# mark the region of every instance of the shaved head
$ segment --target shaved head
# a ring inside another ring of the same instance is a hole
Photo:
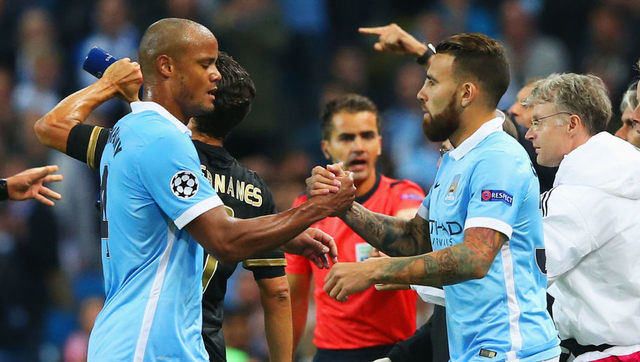
[[[139,61],[145,81],[151,80],[147,78],[155,77],[155,62],[159,55],[166,55],[173,59],[177,59],[185,52],[187,48],[201,42],[202,38],[207,39],[215,38],[211,31],[204,26],[196,22],[187,19],[173,18],[166,18],[158,21],[149,26],[142,37],[139,48]]]
[[[142,38],[139,48],[139,61],[144,80],[143,88],[144,90],[143,99],[155,102],[161,105],[185,124],[190,117],[198,116],[213,111],[217,82],[222,78],[216,66],[218,55],[218,43],[211,31],[202,25],[187,19],[168,18],[157,21],[148,28]]]

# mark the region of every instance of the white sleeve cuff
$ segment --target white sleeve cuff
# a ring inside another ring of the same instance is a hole
[[[202,214],[207,211],[223,204],[220,198],[216,195],[206,199],[194,205],[188,209],[175,219],[174,222],[178,229],[181,229],[189,223],[194,219]]]
[[[444,290],[440,288],[433,287],[421,285],[411,285],[411,289],[415,290],[423,301],[427,303],[438,304],[436,305],[445,306],[445,297]]]
[[[417,215],[424,219],[428,221],[428,216],[429,212],[428,208],[421,204],[417,212]]]
[[[512,234],[513,230],[510,225],[500,220],[494,218],[482,217],[474,217],[466,220],[464,228],[465,230],[469,228],[476,227],[482,227],[492,229],[497,231],[507,236],[508,239],[511,239]]]

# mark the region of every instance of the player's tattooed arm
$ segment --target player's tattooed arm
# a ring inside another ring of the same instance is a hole
[[[490,268],[496,255],[507,240],[506,236],[496,231],[485,228],[470,228],[465,231],[464,242],[435,252],[411,257],[381,258],[372,258],[360,263],[338,263],[333,266],[325,279],[324,290],[333,298],[343,301],[350,295],[365,290],[374,283],[391,284],[419,284],[439,287],[472,279],[479,279],[484,277]]]
[[[391,256],[404,256],[422,254],[432,251],[429,233],[429,225],[428,221],[416,215],[413,219],[408,220],[381,214],[370,211],[358,203],[354,203],[350,209],[341,218],[357,233],[365,240],[376,248]]]
[[[507,240],[506,235],[491,229],[478,227],[465,230],[464,242],[441,250],[413,257],[399,258],[390,258],[382,260],[375,277],[375,282],[382,283],[406,283],[436,286],[448,285],[472,279],[479,279],[484,277],[490,268],[497,254]]]

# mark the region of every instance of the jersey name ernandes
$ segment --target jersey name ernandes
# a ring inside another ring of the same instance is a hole
[[[250,183],[238,179],[234,180],[233,176],[217,173],[210,172],[205,165],[201,165],[201,168],[205,176],[213,186],[215,190],[218,194],[226,194],[250,205],[256,207],[261,207],[263,203],[262,190],[258,187]]]

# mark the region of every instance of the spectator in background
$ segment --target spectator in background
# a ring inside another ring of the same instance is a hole
[[[524,137],[531,124],[531,119],[532,109],[523,105],[524,100],[528,97],[535,86],[535,80],[530,80],[518,91],[516,99],[507,112],[516,126],[517,132],[515,137],[527,152],[536,171],[540,185],[540,193],[550,190],[553,186],[553,182],[557,171],[557,167],[546,167],[538,164],[536,158],[536,152],[531,142]]]
[[[528,79],[543,77],[553,73],[567,71],[569,66],[569,54],[563,44],[556,39],[541,35],[538,33],[536,20],[532,14],[524,8],[520,0],[506,0],[501,7],[501,22],[505,48],[511,65],[511,84],[499,106],[504,109],[513,101],[515,92],[526,84]]]
[[[632,49],[628,45],[634,42],[627,35],[625,28],[625,18],[619,9],[611,5],[601,2],[596,2],[597,6],[591,11],[588,17],[588,35],[583,44],[583,49],[579,56],[581,73],[594,74],[601,78],[608,90],[618,94],[623,91],[626,83],[630,77],[629,58],[628,50]]]
[[[264,139],[289,131],[288,125],[282,122],[283,116],[288,110],[280,98],[282,82],[280,63],[287,44],[288,32],[284,25],[279,7],[275,0],[229,0],[221,5],[212,15],[212,27],[221,39],[229,39],[225,44],[226,50],[244,66],[251,75],[259,92],[256,96],[252,114],[238,128],[237,137],[242,136],[245,141],[243,147],[250,148],[255,152],[262,152],[266,147],[261,147],[264,143]]]
[[[335,51],[331,66],[331,75],[334,81],[349,92],[360,93],[364,92],[368,88],[367,79],[367,64],[365,56],[359,48],[346,46],[340,48]]]
[[[620,105],[621,119],[621,127],[616,131],[615,135],[629,142],[635,146],[640,148],[640,120],[635,120],[633,117],[633,113],[638,104],[636,94],[636,90],[638,82],[637,81],[632,83],[624,94]]]
[[[45,46],[41,48],[34,49],[31,55],[33,61],[34,67],[32,75],[32,79],[19,82],[14,90],[13,99],[16,110],[21,114],[33,113],[39,115],[44,114],[59,101],[60,96],[57,90],[57,78],[60,74],[60,55],[59,50],[51,46]]]
[[[547,166],[560,166],[552,189],[543,195],[541,203],[546,254],[546,271],[551,284],[547,292],[556,299],[553,304],[553,317],[564,347],[579,361],[640,361],[640,320],[637,313],[640,308],[640,249],[637,242],[640,232],[640,152],[630,144],[606,132],[612,111],[605,84],[597,76],[568,73],[552,75],[538,82],[525,104],[532,108],[532,123],[527,134],[537,152],[538,163]],[[640,118],[640,108],[635,108],[634,119]]]
[[[0,295],[0,358],[3,362],[37,361],[42,339],[42,329],[47,311],[50,304],[52,291],[57,287],[53,282],[52,276],[56,275],[59,268],[58,254],[57,224],[49,207],[42,203],[30,201],[16,203],[4,203],[0,208],[0,284],[2,288]],[[13,156],[6,159],[0,166],[0,174],[15,174],[26,167],[26,159],[20,156]],[[18,194],[13,194],[12,190],[9,195],[13,199],[24,199]],[[45,180],[55,180],[50,176],[45,176]],[[44,196],[56,196],[47,191]],[[30,184],[20,181],[23,186]],[[47,168],[48,172],[57,168]],[[10,177],[9,184],[13,183]]]
[[[446,30],[445,33],[447,35],[464,32],[480,32],[495,38],[498,34],[498,29],[496,20],[491,13],[477,1],[465,0],[439,0],[436,5],[435,9],[443,21]],[[440,39],[428,39],[431,41],[436,41]]]
[[[409,179],[417,183],[425,189],[429,188],[434,180],[437,169],[436,165],[440,155],[438,151],[440,144],[426,140],[422,133],[422,128],[421,124],[422,114],[417,104],[415,96],[421,87],[424,74],[424,69],[414,63],[409,63],[401,66],[396,74],[394,87],[395,101],[391,107],[385,111],[384,117],[386,121],[382,131],[385,148],[389,153],[397,177]]]
[[[89,336],[95,321],[104,304],[104,297],[91,296],[82,300],[80,303],[80,309],[77,316],[79,328],[68,337],[65,343],[63,353],[63,362],[85,362],[87,359],[87,355]]]
[[[0,159],[3,164],[7,154],[20,151],[22,144],[20,143],[19,130],[19,120],[12,101],[12,96],[14,87],[13,80],[13,75],[10,69],[0,66]]]
[[[329,61],[327,56],[329,40],[327,34],[330,28],[327,5],[328,0],[277,0],[282,10],[283,21],[290,33],[286,54],[287,71],[283,74],[286,86],[283,90],[291,101],[287,106],[293,108],[287,114],[287,122],[293,124],[301,119],[306,120],[314,119],[317,115],[316,105]],[[310,144],[317,145],[315,141]]]
[[[52,22],[50,14],[43,8],[34,7],[28,9],[20,16],[19,25],[19,39],[17,39],[17,52],[15,64],[16,71],[16,78],[18,82],[34,82],[34,73],[37,67],[35,56],[40,53],[43,48],[53,48],[57,47],[57,29]]]
[[[435,44],[443,39],[447,36],[447,31],[443,20],[436,11],[431,11],[418,15],[414,26],[419,35],[419,38],[424,39],[428,39]]]
[[[129,6],[130,2],[123,0],[99,0],[96,4],[92,15],[94,27],[93,31],[79,44],[76,55],[76,63],[78,88],[86,87],[94,81],[93,76],[82,69],[81,65],[89,50],[95,46],[109,50],[109,53],[118,58],[123,58],[127,57],[133,59],[137,58],[138,43],[140,39],[139,33],[130,21],[129,16],[130,11]]]

